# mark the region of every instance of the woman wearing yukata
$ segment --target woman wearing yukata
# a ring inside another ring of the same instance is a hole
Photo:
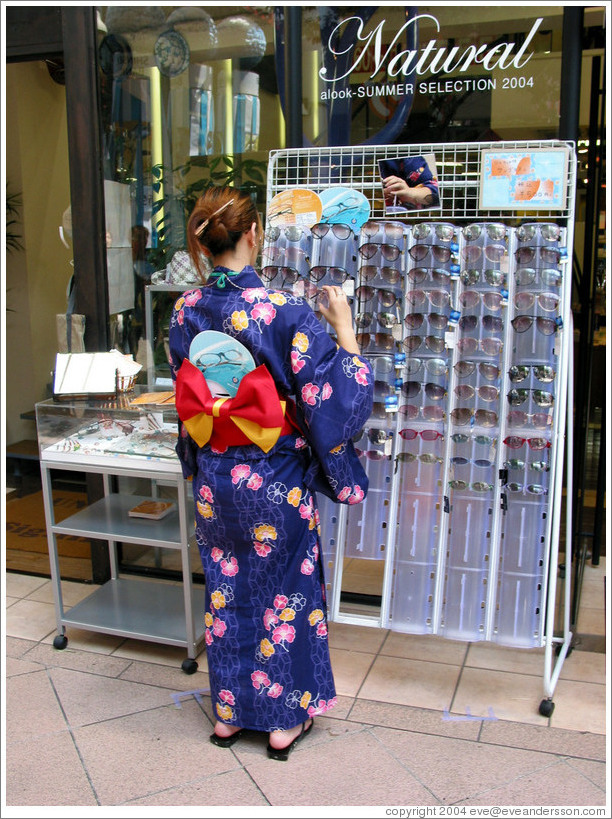
[[[196,513],[196,536],[203,564],[206,587],[205,635],[212,701],[217,721],[210,741],[229,748],[246,729],[269,733],[268,756],[284,761],[297,742],[311,730],[314,717],[330,709],[337,701],[328,648],[325,590],[315,491],[321,491],[341,503],[359,503],[367,490],[367,480],[350,440],[363,427],[371,412],[374,380],[369,363],[359,354],[348,300],[340,288],[327,287],[319,309],[336,334],[335,342],[305,301],[285,291],[266,289],[254,268],[262,240],[262,225],[251,197],[232,188],[210,188],[198,201],[187,223],[188,246],[195,265],[203,271],[203,252],[215,265],[205,284],[182,295],[175,304],[170,325],[170,354],[180,425],[178,452],[185,477],[192,476]],[[212,395],[202,371],[188,358],[192,339],[205,331],[223,332],[246,347],[256,367],[243,376],[234,397]]]

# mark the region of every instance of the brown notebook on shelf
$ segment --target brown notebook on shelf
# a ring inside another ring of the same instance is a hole
[[[152,500],[145,500],[140,503],[128,511],[128,515],[132,517],[147,518],[147,519],[158,520],[170,513],[175,507],[174,503],[170,501]]]

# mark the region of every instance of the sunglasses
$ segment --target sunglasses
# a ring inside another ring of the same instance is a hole
[[[523,470],[526,465],[526,461],[519,459],[510,459],[504,462],[504,468],[512,470]],[[549,464],[545,461],[533,461],[528,464],[529,469],[539,472],[548,472],[550,469]]]
[[[492,438],[491,436],[479,434],[474,436],[463,433],[454,433],[451,435],[451,439],[454,443],[463,444],[467,443],[471,440],[477,444],[491,446],[496,444],[496,438]]]
[[[364,457],[369,460],[373,461],[388,460],[391,456],[386,454],[380,450],[365,450],[359,449],[355,447],[356,454],[360,457]]]
[[[474,263],[481,259],[483,254],[488,261],[496,263],[501,261],[507,253],[506,246],[501,244],[492,244],[483,246],[475,245],[465,245],[462,251],[462,259],[469,263]]]
[[[450,272],[444,269],[419,267],[408,270],[407,277],[409,281],[419,284],[425,280],[430,273],[433,282],[449,284],[450,276]]]
[[[435,307],[444,307],[450,304],[450,293],[446,291],[437,289],[428,291],[420,289],[408,291],[406,298],[410,305],[414,307],[420,306],[428,300],[431,305]]]
[[[477,315],[468,315],[460,318],[458,324],[461,330],[465,332],[470,332],[474,330],[480,320],[484,330],[488,332],[501,332],[503,328],[503,320],[499,317],[488,315],[483,316],[481,320]]]
[[[526,442],[530,448],[537,451],[549,448],[552,444],[545,438],[539,437],[527,438],[516,436],[509,436],[504,439],[504,443],[510,448],[515,449],[521,448]]]
[[[509,378],[512,383],[519,383],[523,381],[528,377],[531,369],[536,379],[544,383],[549,383],[553,381],[556,375],[555,369],[548,365],[513,365],[509,370]]]
[[[369,327],[375,319],[384,327],[388,329],[392,328],[395,324],[399,324],[399,319],[391,313],[382,312],[375,315],[375,314],[368,312],[360,313],[355,316],[355,327],[362,329]]]
[[[514,303],[516,308],[522,311],[531,309],[537,301],[541,309],[547,312],[553,312],[557,309],[560,299],[559,295],[552,293],[544,293],[536,294],[529,292],[520,292],[515,295]]]
[[[379,356],[373,361],[374,367],[376,374],[387,374],[393,370],[395,365],[394,358],[390,356]]]
[[[494,311],[500,310],[503,300],[502,294],[495,292],[487,292],[481,293],[477,291],[467,290],[460,295],[459,300],[461,307],[467,309],[475,307],[481,300],[485,308]]]
[[[399,413],[402,418],[408,420],[414,420],[421,414],[424,419],[428,421],[436,422],[444,420],[445,416],[444,410],[439,405],[429,405],[422,407],[410,404],[405,404],[399,407]]]
[[[547,264],[553,264],[558,265],[561,258],[561,253],[558,249],[551,248],[532,246],[519,247],[515,252],[515,258],[519,264],[528,264],[534,261],[538,257],[543,262]]]
[[[495,462],[489,459],[483,459],[483,458],[471,460],[463,456],[454,456],[449,459],[451,463],[456,466],[461,466],[469,464],[471,462],[476,466],[482,468],[489,468],[493,466]]]
[[[437,245],[417,244],[412,247],[408,251],[411,258],[416,261],[421,261],[426,258],[429,253],[431,253],[434,260],[439,263],[445,263],[449,261],[452,255],[451,249],[446,247],[441,247]]]
[[[506,236],[507,230],[505,225],[497,223],[490,223],[486,224],[475,224],[464,227],[462,232],[464,237],[467,241],[475,241],[484,233],[493,241],[502,241]]]
[[[384,243],[376,243],[370,242],[359,246],[358,251],[361,257],[367,259],[371,259],[379,252],[381,253],[382,257],[388,261],[394,261],[399,258],[401,251],[398,246]]]
[[[493,490],[493,484],[481,481],[472,482],[471,484],[463,480],[454,479],[454,480],[449,481],[449,486],[453,489],[460,491],[471,489],[478,492],[487,492]]]
[[[523,333],[529,330],[534,323],[541,334],[548,336],[553,335],[558,328],[556,320],[528,315],[521,315],[515,317],[511,322],[515,331],[519,333]]]
[[[505,489],[514,493],[522,493],[526,492],[530,494],[539,495],[548,494],[548,489],[541,485],[533,484],[524,485],[516,482],[512,482],[505,485]]]
[[[469,360],[458,361],[453,367],[458,378],[468,377],[474,373],[477,366],[480,374],[488,380],[496,380],[501,375],[501,369],[499,366],[486,362],[477,363]]]
[[[324,238],[330,231],[337,239],[345,240],[354,235],[350,226],[343,224],[321,222],[312,226],[311,231],[312,234],[315,238],[320,239]]]
[[[472,422],[476,425],[480,426],[491,427],[496,426],[498,422],[498,414],[489,410],[475,410],[471,408],[457,408],[451,411],[450,415],[452,422],[456,425],[462,426]]]
[[[444,461],[441,457],[430,453],[417,454],[406,452],[401,452],[397,454],[397,459],[399,462],[412,463],[417,461],[427,464],[440,464]]]
[[[416,351],[424,344],[430,350],[435,353],[440,353],[444,351],[446,346],[444,338],[431,335],[426,336],[410,335],[403,340],[402,342],[406,352],[411,353]]]
[[[267,241],[276,241],[284,234],[287,240],[294,242],[299,241],[303,238],[310,238],[310,230],[300,225],[292,225],[283,227],[279,226],[268,226],[264,234]]]
[[[370,302],[377,295],[378,302],[384,307],[390,308],[398,302],[399,298],[396,294],[389,290],[383,289],[377,289],[366,285],[362,285],[356,289],[355,294],[359,301]]]
[[[289,264],[292,266],[298,266],[303,263],[309,266],[310,256],[303,250],[296,247],[288,247],[282,248],[271,246],[263,249],[262,254],[262,259],[266,262],[276,263],[280,260],[281,264]]]
[[[393,349],[395,341],[392,335],[384,333],[377,333],[373,334],[367,333],[360,333],[356,335],[357,342],[362,350],[367,349],[374,340],[375,346],[388,350]]]
[[[404,322],[407,327],[411,329],[419,329],[422,325],[426,315],[431,326],[435,329],[446,329],[448,322],[448,317],[444,314],[433,313],[429,314],[417,313],[409,313],[404,317]]]
[[[401,389],[402,392],[406,397],[411,398],[419,394],[422,390],[429,399],[437,401],[443,399],[446,394],[446,389],[440,385],[432,383],[425,383],[425,384],[415,381],[409,381],[402,384]]]
[[[328,275],[333,282],[341,284],[345,282],[349,277],[349,273],[345,268],[334,266],[315,266],[310,269],[310,276],[314,281],[319,282]]]
[[[415,440],[419,436],[425,441],[433,441],[444,437],[443,434],[436,430],[431,429],[419,430],[408,428],[404,428],[399,431],[400,437],[404,440]]]
[[[533,397],[533,401],[539,406],[544,407],[549,407],[553,405],[554,401],[554,397],[552,393],[547,391],[536,389],[532,390],[528,389],[511,389],[508,394],[508,401],[513,406],[518,406],[524,403],[529,399],[530,395]]]
[[[520,427],[528,425],[531,418],[531,425],[537,428],[544,429],[552,424],[552,416],[546,413],[527,413],[520,410],[513,410],[508,413],[507,420],[508,427]]]
[[[368,282],[380,275],[384,281],[390,284],[396,284],[400,281],[401,275],[399,270],[386,266],[380,267],[373,265],[365,265],[360,267],[359,271],[361,280]]]
[[[437,358],[419,359],[421,358],[410,358],[407,362],[406,368],[408,375],[414,375],[420,371],[423,367],[431,374],[435,376],[441,376],[446,374],[448,370],[448,366],[445,359]]]
[[[464,384],[456,386],[454,390],[456,396],[461,400],[466,400],[473,399],[475,395],[487,402],[492,402],[498,399],[499,395],[499,389],[493,386],[485,385],[475,388],[473,386]]]
[[[442,241],[448,242],[453,239],[455,232],[455,227],[450,224],[434,224],[422,223],[414,226],[412,231],[414,239],[424,239],[431,235],[435,235],[436,238]]]
[[[261,271],[262,278],[269,283],[273,282],[276,278],[280,276],[283,284],[294,284],[299,278],[299,274],[297,270],[291,267],[279,266],[264,266]]]
[[[378,233],[382,233],[388,237],[394,239],[403,238],[405,229],[403,223],[389,221],[387,222],[380,222],[369,220],[362,226],[361,230],[364,235],[370,237],[377,235]]]
[[[538,276],[545,286],[552,287],[559,287],[562,280],[562,275],[559,270],[550,269],[546,269],[538,271],[532,268],[522,268],[517,270],[515,275],[517,284],[521,286],[527,286],[533,284]]]
[[[481,271],[474,269],[469,269],[461,272],[460,276],[461,280],[464,285],[471,286],[483,280],[487,285],[497,287],[504,285],[506,278],[506,274],[500,270],[496,270],[488,269]]]
[[[491,356],[498,355],[502,348],[503,344],[501,340],[497,339],[478,339],[470,337],[466,337],[459,340],[456,345],[459,351],[463,354],[473,354],[479,349],[486,354]]]
[[[377,429],[369,429],[367,433],[368,440],[372,443],[380,445],[385,443],[389,439],[392,437],[392,433],[385,430]],[[359,437],[355,443],[362,437],[363,432]]]
[[[545,241],[556,241],[560,238],[561,232],[561,228],[555,224],[543,224],[535,223],[520,226],[516,231],[516,235],[519,241],[530,241],[536,236],[538,232]]]
[[[387,418],[390,411],[386,402],[377,402],[373,402],[372,417],[380,419]],[[393,411],[396,411],[396,408],[393,408]]]

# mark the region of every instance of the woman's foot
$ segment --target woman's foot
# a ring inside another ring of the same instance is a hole
[[[311,718],[304,723],[299,725],[292,729],[275,731],[270,733],[267,751],[270,758],[285,761],[297,743],[310,732],[313,726],[313,719]]]
[[[213,734],[210,735],[210,741],[214,744],[220,747],[231,747],[239,738],[243,734],[243,729],[238,727],[225,724],[217,721]]]

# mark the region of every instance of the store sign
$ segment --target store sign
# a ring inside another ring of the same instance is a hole
[[[371,32],[364,34],[365,22],[359,17],[351,17],[341,21],[332,31],[325,46],[335,59],[344,58],[351,50],[355,50],[355,55],[352,63],[342,75],[329,76],[326,66],[319,70],[320,79],[327,83],[342,81],[359,69],[362,62],[374,65],[370,80],[384,70],[389,77],[430,74],[435,75],[466,71],[473,66],[482,66],[486,71],[523,68],[533,54],[526,51],[544,18],[537,18],[521,46],[515,51],[516,45],[513,41],[492,46],[488,44],[470,45],[466,48],[439,46],[436,39],[431,40],[421,49],[407,49],[397,52],[397,44],[417,26],[419,20],[428,19],[433,21],[439,32],[441,27],[436,17],[429,14],[420,14],[409,19],[397,32],[388,46],[383,44],[385,20],[381,21]],[[339,46],[340,41],[346,34],[346,30],[351,23],[356,23],[355,40],[349,48]],[[362,47],[357,49],[359,43]]]

